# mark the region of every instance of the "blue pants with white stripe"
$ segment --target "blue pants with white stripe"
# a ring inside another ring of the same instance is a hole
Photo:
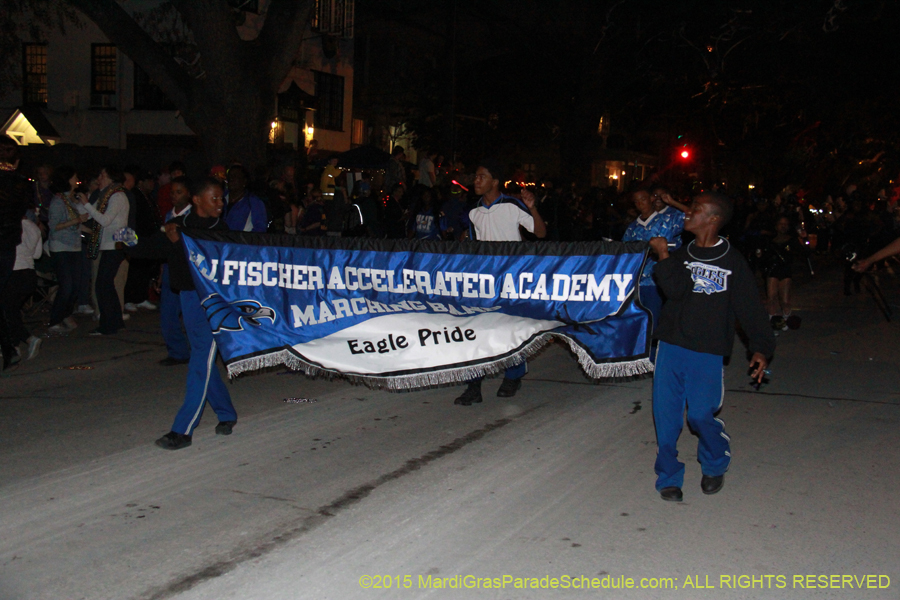
[[[237,416],[227,389],[220,376],[216,365],[217,347],[197,291],[181,291],[180,297],[184,323],[191,349],[184,403],[177,414],[172,428],[173,432],[191,435],[199,422],[207,400],[220,421],[237,421]]]
[[[190,358],[190,347],[187,339],[182,329],[182,312],[180,295],[171,290],[170,283],[168,265],[163,265],[162,270],[160,300],[160,324],[167,351],[168,357],[179,360],[186,360]]]
[[[683,487],[685,465],[677,460],[677,442],[683,428],[685,408],[687,406],[687,420],[691,429],[699,435],[698,458],[704,475],[717,476],[725,474],[730,462],[730,439],[724,431],[724,423],[715,416],[721,408],[724,395],[723,364],[722,356],[693,351],[660,341],[655,368],[653,388],[653,412],[656,430],[658,451],[655,467],[657,476],[656,489],[660,490],[667,487]]]

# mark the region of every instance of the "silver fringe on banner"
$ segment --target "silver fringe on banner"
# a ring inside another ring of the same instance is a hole
[[[503,358],[468,366],[404,375],[381,376],[346,373],[324,368],[304,360],[289,350],[281,350],[232,362],[227,367],[229,376],[233,378],[245,373],[283,365],[295,371],[301,371],[310,376],[341,377],[351,382],[365,385],[371,388],[398,391],[405,391],[465,383],[475,379],[493,375],[521,363],[537,354],[556,337],[564,339],[587,376],[594,379],[633,377],[652,372],[655,368],[648,358],[617,362],[596,363],[584,349],[566,336],[546,333],[535,338],[515,353]]]

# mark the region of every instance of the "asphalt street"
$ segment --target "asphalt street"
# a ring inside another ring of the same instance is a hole
[[[484,381],[485,403],[468,408],[452,405],[462,387],[395,394],[276,370],[237,379],[229,386],[240,418],[232,436],[214,436],[215,415],[207,410],[190,448],[169,453],[152,445],[167,430],[182,398],[186,366],[159,367],[164,354],[156,313],[138,313],[120,336],[88,338],[89,320],[70,336],[48,338],[39,356],[0,379],[0,600],[116,599],[623,598],[873,598],[900,598],[900,520],[897,516],[900,408],[900,306],[896,322],[887,323],[867,293],[843,297],[837,268],[797,278],[796,303],[802,329],[781,333],[770,383],[757,392],[750,387],[741,344],[726,372],[726,398],[721,416],[732,439],[733,461],[720,494],[705,497],[700,491],[695,437],[685,430],[679,450],[687,468],[684,503],[663,503],[654,490],[655,443],[651,409],[651,379],[598,384],[586,379],[564,347],[554,344],[533,360],[521,391],[512,400],[494,397],[499,378]],[[879,278],[888,302],[900,303],[899,280],[885,273]]]

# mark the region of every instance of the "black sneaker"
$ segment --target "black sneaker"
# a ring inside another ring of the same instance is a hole
[[[155,443],[158,447],[169,450],[176,450],[188,447],[192,444],[192,437],[189,435],[181,434],[171,431],[155,441]]]
[[[480,403],[483,401],[481,393],[481,388],[480,384],[469,384],[463,394],[454,400],[454,404],[458,405],[469,406],[475,403]]]
[[[497,392],[497,396],[505,398],[513,397],[521,387],[521,379],[512,379],[504,378]]]
[[[665,487],[659,491],[661,498],[666,501],[679,502],[683,501],[683,494],[681,489],[677,487],[674,486],[670,487]]]
[[[233,420],[234,421],[220,421],[217,425],[215,429],[216,435],[231,435],[233,428],[237,421]]]
[[[724,475],[716,476],[711,476],[703,475],[701,481],[701,491],[705,494],[709,495],[717,493],[722,489],[724,482]]]
[[[189,363],[189,359],[178,359],[171,357],[167,357],[159,361],[160,366],[173,366],[178,365],[185,364]]]

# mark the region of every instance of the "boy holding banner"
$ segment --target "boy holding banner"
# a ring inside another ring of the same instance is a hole
[[[192,433],[198,424],[207,401],[220,419],[215,429],[217,435],[229,435],[238,418],[228,391],[220,376],[216,365],[217,347],[204,309],[192,278],[180,231],[184,229],[229,230],[222,217],[224,202],[224,193],[221,183],[215,179],[204,179],[195,189],[192,200],[193,208],[170,220],[165,226],[165,235],[151,237],[148,244],[138,244],[132,251],[133,256],[157,258],[167,257],[172,290],[178,292],[185,328],[190,346],[187,383],[184,402],[176,416],[170,432],[155,441],[156,445],[166,450],[177,450],[192,445]]]
[[[544,238],[546,234],[545,224],[537,209],[534,196],[530,191],[523,189],[521,201],[501,193],[501,188],[505,170],[498,161],[486,159],[479,164],[474,182],[475,193],[482,195],[477,206],[469,212],[470,226],[470,238],[482,241],[497,241],[501,242],[522,241],[521,228],[533,233],[537,238]],[[521,379],[527,371],[527,363],[523,360],[520,364],[507,369],[502,383],[497,393],[497,397],[513,397],[521,386]],[[481,393],[481,378],[469,382],[466,390],[453,403],[466,406],[483,401]]]
[[[685,217],[685,229],[696,236],[695,240],[670,254],[666,237],[654,237],[648,242],[660,260],[655,269],[656,281],[667,298],[655,336],[659,341],[653,387],[653,411],[658,449],[655,470],[657,475],[656,488],[663,500],[681,502],[685,465],[677,460],[677,441],[683,428],[685,408],[689,425],[699,435],[698,458],[702,468],[701,492],[712,495],[721,490],[730,459],[730,439],[724,431],[724,423],[716,417],[724,398],[724,376],[723,359],[732,353],[736,317],[749,339],[751,377],[759,384],[764,378],[769,357],[774,353],[775,341],[751,271],[744,258],[718,233],[730,218],[733,210],[730,200],[721,194],[707,193],[695,198]]]

